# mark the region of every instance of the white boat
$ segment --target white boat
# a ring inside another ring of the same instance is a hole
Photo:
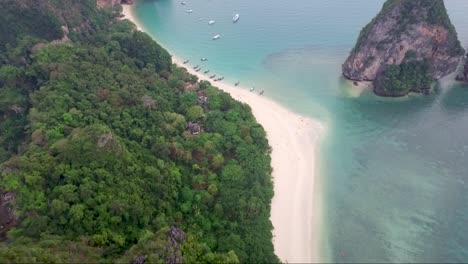
[[[235,23],[239,20],[240,16],[239,14],[235,14],[233,17],[233,23]]]
[[[186,3],[187,2],[183,1],[179,4],[184,5],[186,5]]]
[[[187,9],[186,12],[188,13],[192,13],[194,11],[191,9]]]
[[[213,36],[213,38],[211,39],[216,40],[220,38],[220,37],[219,33],[218,35]]]
[[[213,20],[211,20],[207,23],[210,25],[214,24],[216,22]]]

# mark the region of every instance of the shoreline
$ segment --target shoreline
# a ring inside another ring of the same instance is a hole
[[[373,91],[373,87],[372,82],[368,81],[356,81],[348,79],[345,77],[343,77],[348,87],[347,88],[347,92],[350,97],[360,97],[364,92],[369,91]]]
[[[187,72],[198,77],[199,80],[209,81],[214,86],[228,93],[236,100],[249,105],[255,118],[262,126],[266,132],[269,144],[272,148],[271,159],[271,165],[273,169],[272,177],[274,185],[274,195],[271,206],[271,220],[273,227],[273,242],[275,253],[282,262],[308,263],[313,262],[319,262],[318,243],[320,232],[319,228],[320,198],[317,194],[320,190],[317,174],[317,164],[316,153],[320,138],[324,131],[323,125],[316,120],[296,114],[270,99],[259,95],[257,91],[251,92],[245,87],[232,85],[222,81],[215,82],[206,75],[182,64],[183,60],[168,50],[172,57],[173,63],[182,68],[186,68]],[[144,31],[132,12],[132,6],[122,5],[124,18],[133,22],[139,31]]]

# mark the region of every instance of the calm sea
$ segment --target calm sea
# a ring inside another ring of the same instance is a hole
[[[213,73],[226,76],[226,80],[233,83],[239,80],[243,86],[266,90],[265,94],[294,111],[320,120],[329,128],[320,149],[321,180],[323,187],[323,220],[321,246],[324,261],[347,262],[468,262],[468,89],[446,78],[437,84],[435,93],[429,96],[415,95],[399,99],[378,98],[370,92],[358,93],[340,77],[340,67],[354,43],[360,30],[381,8],[384,0],[334,0],[330,1],[308,0],[185,0],[188,5],[182,6],[179,1],[161,0],[139,0],[135,6],[137,15],[146,29],[164,46],[179,56]],[[445,0],[446,5],[463,45],[468,48],[468,0]],[[232,23],[233,12],[241,14],[238,23]],[[213,41],[212,36],[221,34],[220,40]],[[209,20],[215,20],[214,25],[208,25]],[[201,57],[206,57],[209,61],[201,62]]]

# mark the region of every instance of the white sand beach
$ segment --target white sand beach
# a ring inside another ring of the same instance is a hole
[[[267,97],[258,95],[258,91],[250,92],[248,88],[239,87],[223,82],[213,82],[205,75],[188,67],[188,72],[196,76],[201,80],[211,81],[213,85],[229,93],[233,98],[250,106],[257,121],[263,126],[266,131],[269,143],[272,147],[272,159],[274,190],[275,195],[272,201],[271,220],[274,227],[273,236],[273,242],[276,254],[282,262],[296,263],[317,262],[319,257],[316,251],[319,232],[315,228],[317,215],[320,211],[316,204],[314,192],[317,188],[316,167],[316,153],[319,137],[324,131],[323,127],[319,122],[292,112]],[[138,29],[142,30],[132,13],[132,6],[123,5],[123,15],[137,25]],[[182,59],[173,54],[173,63],[183,67]]]

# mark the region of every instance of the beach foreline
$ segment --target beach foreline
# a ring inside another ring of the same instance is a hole
[[[265,129],[269,143],[272,148],[272,159],[274,190],[271,209],[271,221],[273,225],[273,241],[275,252],[281,261],[310,263],[319,261],[318,246],[318,239],[319,233],[313,223],[317,223],[319,209],[315,200],[314,191],[317,187],[316,162],[315,154],[319,141],[324,132],[324,126],[319,122],[310,118],[294,113],[272,100],[243,88],[221,81],[213,85],[228,93],[235,99],[250,106],[256,119]],[[172,58],[174,63],[180,67],[186,68],[189,73],[196,76],[201,80],[212,81],[209,77],[183,64],[183,60],[173,54]],[[132,6],[123,5],[123,14],[125,18],[133,22],[139,30],[145,31],[132,12]]]

